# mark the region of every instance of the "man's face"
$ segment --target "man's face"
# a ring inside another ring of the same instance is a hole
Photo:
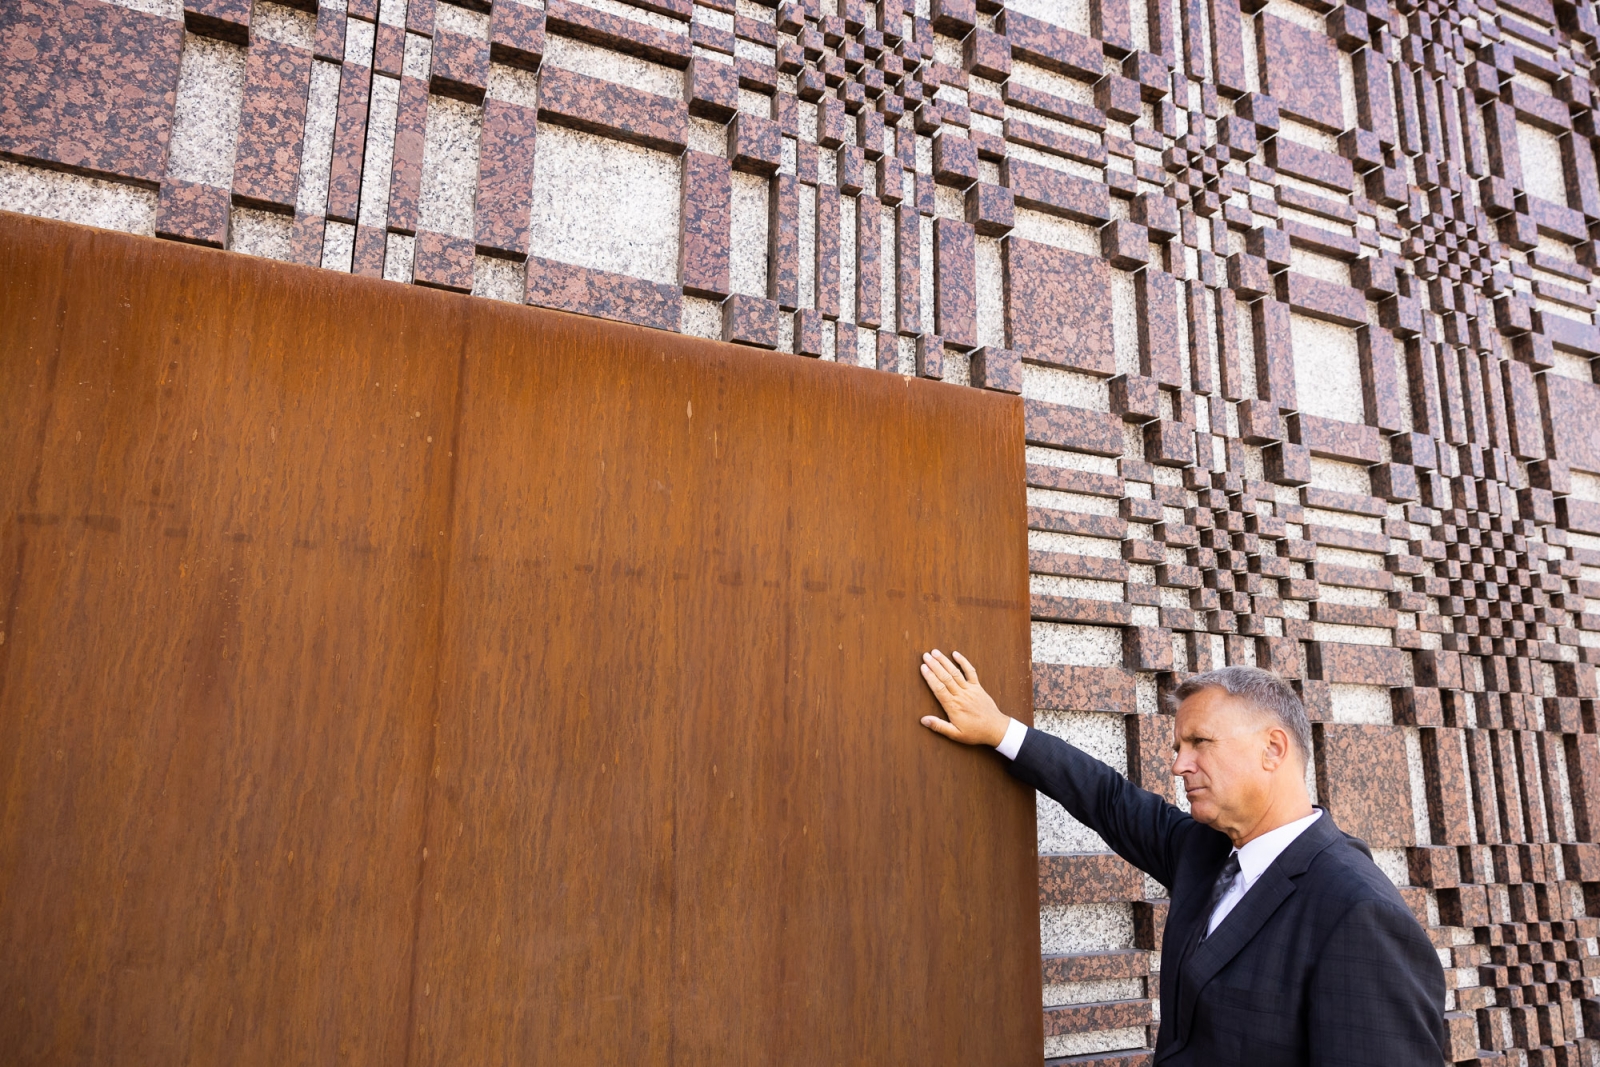
[[[1207,688],[1186,698],[1179,707],[1176,715],[1173,774],[1183,778],[1193,818],[1218,830],[1252,826],[1268,803],[1273,771],[1265,765],[1273,720],[1219,688]]]

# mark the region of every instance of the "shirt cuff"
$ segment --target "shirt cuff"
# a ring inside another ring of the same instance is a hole
[[[1014,760],[1017,756],[1024,740],[1028,729],[1025,725],[1014,719],[1009,719],[1009,724],[1001,742],[996,746],[996,750],[1010,760]]]

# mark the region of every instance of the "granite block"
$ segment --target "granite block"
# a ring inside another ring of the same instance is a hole
[[[995,29],[1010,41],[1012,56],[1063,74],[1079,77],[1092,82],[1100,77],[1102,72],[1102,54],[1100,44],[1091,38],[1059,26],[1008,8],[995,18]]]
[[[537,116],[534,109],[494,98],[485,101],[475,203],[475,239],[478,250],[486,254],[518,259],[526,258],[529,248],[530,219]]]
[[[345,54],[345,40],[347,13],[339,8],[331,5],[318,5],[314,36],[314,44],[313,51],[316,58],[334,62],[342,62]]]
[[[301,151],[313,54],[303,49],[259,39],[250,47],[233,174],[233,193],[239,202],[263,208],[291,213],[296,205],[301,165]]]
[[[170,179],[162,185],[158,203],[155,230],[157,236],[219,248],[226,247],[230,215],[230,195],[227,189]]]
[[[489,41],[463,34],[441,30],[434,34],[431,56],[430,85],[433,92],[473,102],[482,102],[488,83],[490,64]]]
[[[1333,723],[1317,723],[1313,730],[1318,749],[1317,772],[1318,798],[1346,832],[1355,835],[1377,849],[1414,844],[1414,829],[1410,804],[1410,780],[1402,730],[1392,726]]]
[[[1252,313],[1258,395],[1274,402],[1285,411],[1298,409],[1292,350],[1289,306],[1269,297],[1255,301],[1252,307]]]
[[[882,204],[876,197],[864,195],[857,198],[856,302],[856,320],[860,325],[876,328],[882,324],[881,307],[882,232]]]
[[[775,349],[778,343],[781,314],[778,304],[772,300],[735,293],[728,301],[724,313],[723,341],[768,349]]]
[[[91,0],[15,0],[0,10],[0,153],[80,173],[125,179],[153,188],[164,176],[176,102],[183,27],[178,21]]]
[[[1033,594],[1031,598],[1031,618],[1038,621],[1109,626],[1126,626],[1132,622],[1132,608],[1129,604],[1042,594]]]
[[[387,243],[385,230],[376,226],[356,225],[351,270],[355,275],[373,278],[384,278]],[[429,236],[436,239],[428,247],[434,254],[431,264],[434,274],[442,278],[449,277],[449,281],[437,283],[441,287],[469,291],[471,286],[471,262],[470,247],[464,258],[467,264],[465,289],[459,284],[460,273],[459,266],[450,277],[450,267],[457,265],[463,259],[455,243],[456,239],[435,234]]]
[[[253,0],[183,0],[184,25],[191,33],[243,45],[248,42]]]
[[[688,142],[688,108],[681,102],[567,70],[547,68],[540,77],[539,116],[541,120],[675,154],[682,152]]]
[[[730,165],[724,157],[690,150],[684,156],[682,244],[680,254],[681,283],[686,293],[716,299],[730,293],[730,242],[732,182]]]
[[[1385,686],[1403,686],[1409,684],[1409,657],[1405,651],[1397,648],[1315,641],[1307,643],[1309,677],[1333,683]]]
[[[966,221],[974,227],[977,233],[986,236],[1002,237],[1009,233],[1014,225],[1014,200],[1010,188],[980,181],[967,190],[965,197]]]
[[[289,261],[306,266],[321,266],[322,254],[325,229],[325,220],[323,216],[303,213],[297,213],[291,229]]]
[[[1044,1030],[1047,1038],[1052,1036],[1147,1027],[1153,1019],[1152,1002],[1146,998],[1102,1002],[1089,1002],[1044,1008]],[[1138,1067],[1145,1054],[1136,1052],[1134,1056],[1116,1059],[1096,1057],[1080,1062],[1081,1067]]]
[[[738,114],[728,128],[728,156],[735,170],[760,175],[774,175],[782,162],[782,139],[778,126],[772,119],[743,112]]]
[[[403,72],[405,44],[405,31],[402,26],[386,23],[379,23],[375,37],[372,65],[375,72],[398,78]]]
[[[690,114],[720,122],[726,122],[738,112],[739,89],[737,76],[732,66],[696,56],[690,63],[685,77]]]
[[[899,373],[899,347],[897,335],[890,329],[875,331],[875,366],[877,370],[892,373]]]
[[[1173,276],[1152,267],[1141,272],[1136,279],[1136,287],[1139,327],[1141,373],[1164,385],[1182,389],[1188,384],[1184,379],[1180,354],[1180,332],[1183,328],[1179,315],[1177,284]]]
[[[1047,985],[1089,981],[1105,981],[1146,976],[1149,972],[1149,957],[1145,951],[1137,949],[1116,949],[1103,951],[1074,954],[1046,955],[1042,963],[1043,982]]]
[[[936,328],[947,344],[959,350],[969,350],[977,346],[977,299],[975,233],[973,225],[946,218],[938,218],[934,225],[935,316]]]
[[[676,331],[681,320],[682,293],[678,286],[650,282],[606,271],[582,267],[534,256],[528,258],[526,302],[534,305]]]
[[[1137,870],[1114,853],[1044,853],[1039,858],[1040,899],[1042,904],[1067,904],[1143,900],[1142,880]]]
[[[1547,437],[1553,457],[1578,470],[1600,473],[1600,436],[1594,433],[1595,412],[1600,410],[1600,385],[1545,373],[1539,377],[1539,389],[1545,412]]]
[[[1014,236],[1004,242],[1006,327],[1008,344],[1025,361],[1080,370],[1105,377],[1116,373],[1112,326],[1110,267],[1101,260]]]
[[[1338,132],[1344,128],[1337,47],[1331,39],[1272,14],[1262,14],[1260,18],[1260,36],[1266,91],[1272,95],[1280,111],[1323,129]]]
[[[1243,34],[1254,30],[1247,30],[1242,19],[1239,0],[1207,0],[1208,12],[1213,29],[1212,72],[1218,87],[1232,95],[1242,94],[1248,89],[1243,48]]]
[[[564,36],[679,69],[685,69],[690,63],[692,50],[689,36],[657,28],[642,21],[617,15],[570,0],[547,0],[544,8],[547,33]]]
[[[896,212],[896,290],[897,301],[896,328],[902,335],[915,336],[923,330],[921,301],[922,287],[921,233],[920,216],[915,208],[901,205]]]
[[[978,180],[979,174],[977,150],[971,140],[945,132],[933,139],[933,175],[939,184],[964,190]]]
[[[1315,318],[1350,327],[1363,326],[1366,322],[1366,302],[1363,294],[1350,286],[1332,283],[1289,270],[1277,275],[1277,296],[1294,310]]]
[[[1052,446],[1107,456],[1121,455],[1123,438],[1119,419],[1113,415],[1067,405],[1028,399],[1024,401],[1025,437],[1029,443]]]
[[[1300,412],[1290,416],[1286,423],[1291,440],[1306,447],[1312,455],[1357,462],[1370,465],[1382,461],[1381,436],[1376,428],[1307,414]]]
[[[768,295],[785,311],[795,311],[799,304],[799,182],[793,174],[782,174],[772,180],[769,195],[770,215],[768,228],[769,246]]]
[[[834,185],[820,184],[817,189],[815,223],[815,301],[817,309],[826,317],[837,319],[841,292],[840,243],[841,226],[839,190]]]
[[[1002,176],[1017,205],[1032,208],[1065,218],[1097,225],[1109,221],[1111,217],[1110,196],[1106,186],[1034,163],[1008,158],[1003,165]]]
[[[420,208],[425,149],[428,100],[428,83],[420,78],[402,77],[400,81],[390,180],[387,225],[392,232],[413,233],[416,229]]]
[[[545,13],[540,8],[520,3],[499,2],[492,5],[489,43],[491,60],[534,71],[540,66],[545,47]],[[411,0],[411,7],[417,6],[417,0]]]
[[[1021,363],[1015,350],[986,346],[973,353],[970,363],[970,378],[974,386],[1000,392],[1021,394],[1023,383]]]
[[[370,67],[347,63],[341,69],[339,98],[328,186],[327,217],[341,222],[352,223],[356,221],[361,191],[361,178],[366,138],[368,102],[372,72]]]

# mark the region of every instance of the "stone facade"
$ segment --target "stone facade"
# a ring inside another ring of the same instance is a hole
[[[1025,397],[1037,721],[1175,800],[1160,692],[1185,671],[1252,662],[1294,678],[1317,725],[1313,792],[1375,855],[1429,929],[1447,969],[1452,1059],[1535,1064],[1593,1063],[1600,1042],[1600,742],[1600,441],[1596,5],[1585,0],[941,0],[545,0],[332,0],[12,0],[0,7],[0,208],[615,319]],[[1047,1055],[1085,1064],[1147,1064],[1165,892],[1047,801],[1038,821]]]

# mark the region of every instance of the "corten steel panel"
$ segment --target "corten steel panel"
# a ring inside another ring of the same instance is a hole
[[[460,343],[453,303],[229,256],[0,214],[0,673],[0,1045],[7,1063],[398,1063],[403,1059],[442,583]]]
[[[1021,414],[1016,400],[597,322],[0,215],[0,427],[5,641],[0,646],[0,1043],[36,1062],[666,1063],[1037,1063],[1041,1055],[1033,800],[985,753],[947,745],[916,724],[932,705],[914,669],[923,647],[962,648],[1007,708],[1026,708],[1029,690]]]

